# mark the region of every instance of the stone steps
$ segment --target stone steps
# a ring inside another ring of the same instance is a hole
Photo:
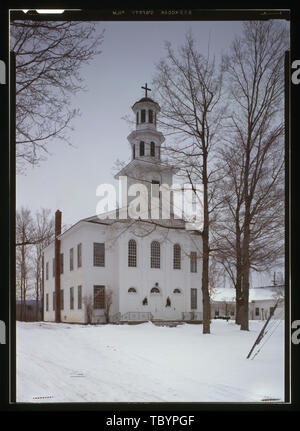
[[[184,323],[183,321],[168,321],[156,320],[152,320],[152,323],[157,326],[162,326],[175,327]]]

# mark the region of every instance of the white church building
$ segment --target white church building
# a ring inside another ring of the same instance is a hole
[[[126,178],[128,195],[131,185],[142,184],[146,187],[148,195],[158,199],[159,217],[154,220],[150,218],[124,216],[133,200],[132,195],[113,218],[95,216],[80,220],[70,228],[57,236],[55,241],[44,249],[44,321],[55,321],[60,312],[59,322],[86,323],[160,321],[202,320],[202,261],[201,257],[202,245],[202,237],[200,231],[186,228],[186,222],[181,218],[176,218],[171,206],[171,218],[163,218],[161,199],[162,194],[156,190],[161,184],[172,186],[174,169],[161,160],[161,146],[165,139],[162,133],[157,130],[156,120],[160,110],[159,104],[147,96],[147,86],[146,95],[132,106],[136,119],[136,128],[128,135],[131,151],[131,160],[115,177]],[[55,259],[55,243],[59,243],[59,264]]]

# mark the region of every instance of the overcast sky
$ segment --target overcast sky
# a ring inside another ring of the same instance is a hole
[[[210,46],[210,52],[218,58],[228,50],[235,35],[241,33],[241,22],[222,22],[182,21],[172,22],[98,22],[99,33],[105,27],[105,34],[101,54],[81,70],[87,91],[79,93],[74,99],[74,107],[79,107],[82,115],[73,121],[74,131],[70,134],[72,146],[55,140],[47,147],[52,154],[38,167],[28,167],[26,173],[17,176],[17,208],[24,206],[29,207],[34,212],[42,207],[51,209],[53,213],[59,208],[62,212],[64,224],[71,225],[81,219],[96,214],[96,207],[98,200],[96,193],[97,186],[102,183],[115,183],[113,176],[113,165],[117,159],[128,161],[130,154],[130,149],[127,137],[131,129],[127,122],[121,118],[132,114],[131,106],[145,94],[140,87],[147,82],[150,87],[155,71],[155,65],[165,54],[165,41],[170,41],[175,48],[183,44],[187,31],[192,30],[200,52],[207,54],[208,42]]]

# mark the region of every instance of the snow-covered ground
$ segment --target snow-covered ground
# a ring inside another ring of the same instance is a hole
[[[246,357],[264,322],[250,321],[250,332],[241,331],[235,323],[212,319],[211,335],[202,335],[202,325],[192,325],[186,324],[175,327],[159,327],[149,323],[137,325],[78,325],[37,322],[17,324],[17,401],[22,402],[259,402],[265,399],[275,399],[284,400],[284,322],[274,321],[272,326],[279,325],[276,330],[253,360]]]

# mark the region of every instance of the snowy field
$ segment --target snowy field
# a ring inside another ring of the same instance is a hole
[[[275,321],[279,326],[254,359],[249,361],[246,357],[264,322],[250,321],[250,332],[240,331],[238,326],[231,322],[212,320],[211,335],[202,335],[202,325],[183,324],[176,327],[158,327],[150,323],[135,325],[78,325],[37,322],[33,323],[17,322],[17,401],[22,402],[259,402],[265,399],[284,400],[284,323]]]

